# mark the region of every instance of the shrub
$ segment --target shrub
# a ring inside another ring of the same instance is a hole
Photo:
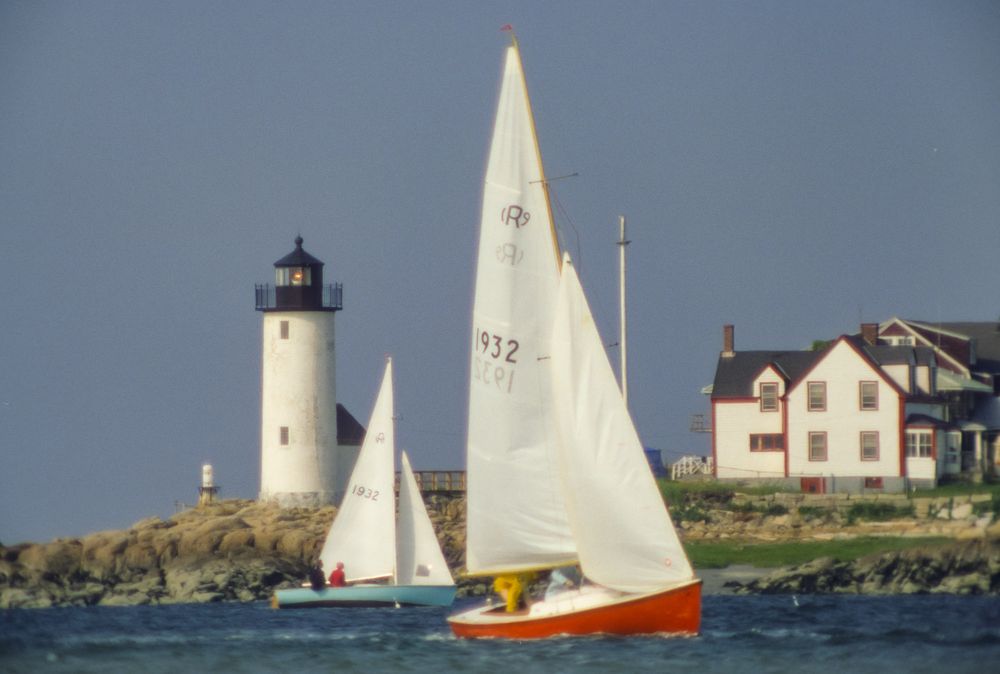
[[[802,517],[808,519],[829,519],[831,514],[830,510],[828,508],[815,506],[798,506],[798,514]]]
[[[847,513],[847,521],[849,525],[859,520],[876,521],[885,521],[903,517],[913,516],[915,508],[911,505],[898,507],[892,503],[880,502],[860,502],[852,505]]]
[[[749,514],[760,514],[766,516],[775,516],[784,515],[789,512],[788,508],[783,504],[773,502],[756,504],[748,501],[749,502],[737,503],[731,504],[730,508],[733,512]]]
[[[694,504],[684,505],[670,508],[670,513],[672,518],[675,523],[686,522],[710,522],[710,514],[698,504]]]
[[[993,493],[990,501],[981,501],[973,504],[973,512],[978,515],[992,514],[993,521],[1000,519],[1000,494]]]

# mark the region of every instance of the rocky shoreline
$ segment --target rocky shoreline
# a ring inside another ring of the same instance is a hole
[[[801,565],[779,569],[756,578],[726,582],[722,587],[738,594],[927,594],[992,595],[1000,594],[1000,539],[962,540],[941,548],[904,550],[874,555],[847,562],[840,562],[828,557],[820,558]]]
[[[80,538],[57,539],[45,544],[28,543],[0,548],[0,609],[63,606],[100,606],[268,600],[275,589],[298,586],[317,557],[336,508],[283,508],[248,500],[228,500],[183,511],[165,520],[157,517],[142,520],[126,530],[97,532]],[[464,500],[431,495],[426,502],[450,567],[457,570],[464,562]],[[465,594],[476,590],[479,585],[467,582],[460,585]]]
[[[334,507],[284,509],[247,500],[231,500],[183,511],[167,519],[148,518],[123,531],[107,531],[40,544],[30,543],[0,548],[0,609],[61,606],[99,606],[266,600],[275,589],[299,585],[317,555],[335,511]],[[705,570],[705,593],[808,593],[812,592],[1000,594],[1000,533],[995,525],[981,528],[972,523],[948,523],[949,533],[958,540],[954,544],[930,550],[909,550],[843,563],[825,559],[765,574],[759,569]],[[759,517],[733,522],[720,515],[723,524],[684,523],[679,527],[684,537],[777,539],[847,535],[844,525],[812,526],[788,517]],[[456,572],[464,567],[464,498],[432,495],[425,500],[450,568]],[[484,595],[489,587],[480,579],[459,579],[459,596]],[[914,524],[900,522],[894,530],[905,531]],[[940,533],[941,523],[927,524]]]

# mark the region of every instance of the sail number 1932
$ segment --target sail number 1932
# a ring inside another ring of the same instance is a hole
[[[355,484],[352,489],[351,494],[357,496],[372,500],[377,501],[380,494],[379,490],[373,490],[372,488],[357,484]]]
[[[518,340],[510,339],[476,328],[474,347],[476,353],[472,363],[473,379],[495,387],[505,393],[511,393],[517,360],[516,355],[519,348]]]
[[[475,347],[477,351],[489,356],[495,360],[502,360],[509,363],[517,363],[515,355],[519,347],[518,341],[513,339],[506,339],[501,336],[476,328]]]

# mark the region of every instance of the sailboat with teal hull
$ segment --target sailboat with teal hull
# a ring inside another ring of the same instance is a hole
[[[325,540],[320,556],[327,574],[343,563],[347,585],[342,587],[278,589],[272,597],[272,605],[276,608],[375,606],[451,606],[456,588],[425,507],[406,453],[402,452],[397,517],[394,493],[395,471],[394,414],[391,359],[387,359],[385,372],[368,427],[347,491]]]

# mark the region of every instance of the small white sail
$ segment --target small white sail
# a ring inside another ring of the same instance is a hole
[[[558,458],[553,447],[555,431],[549,398],[548,365],[539,359],[548,355],[552,313],[559,279],[559,260],[551,213],[520,56],[516,44],[508,47],[484,187],[473,314],[467,456],[468,485],[467,518],[467,570],[477,575],[556,565],[576,558],[556,471]]]
[[[567,254],[563,262],[552,348],[553,387],[563,447],[563,470],[567,507],[584,574],[596,583],[624,592],[651,592],[694,577],[693,572],[670,519],[614,375],[576,273]]]
[[[347,581],[387,577],[394,575],[395,555],[394,432],[393,412],[392,359],[387,359],[385,372],[360,451],[343,500],[326,538],[320,557],[327,575],[335,568],[337,562],[344,562]]]
[[[419,490],[406,453],[402,451],[399,493],[397,555],[397,585],[450,585],[454,583]]]

